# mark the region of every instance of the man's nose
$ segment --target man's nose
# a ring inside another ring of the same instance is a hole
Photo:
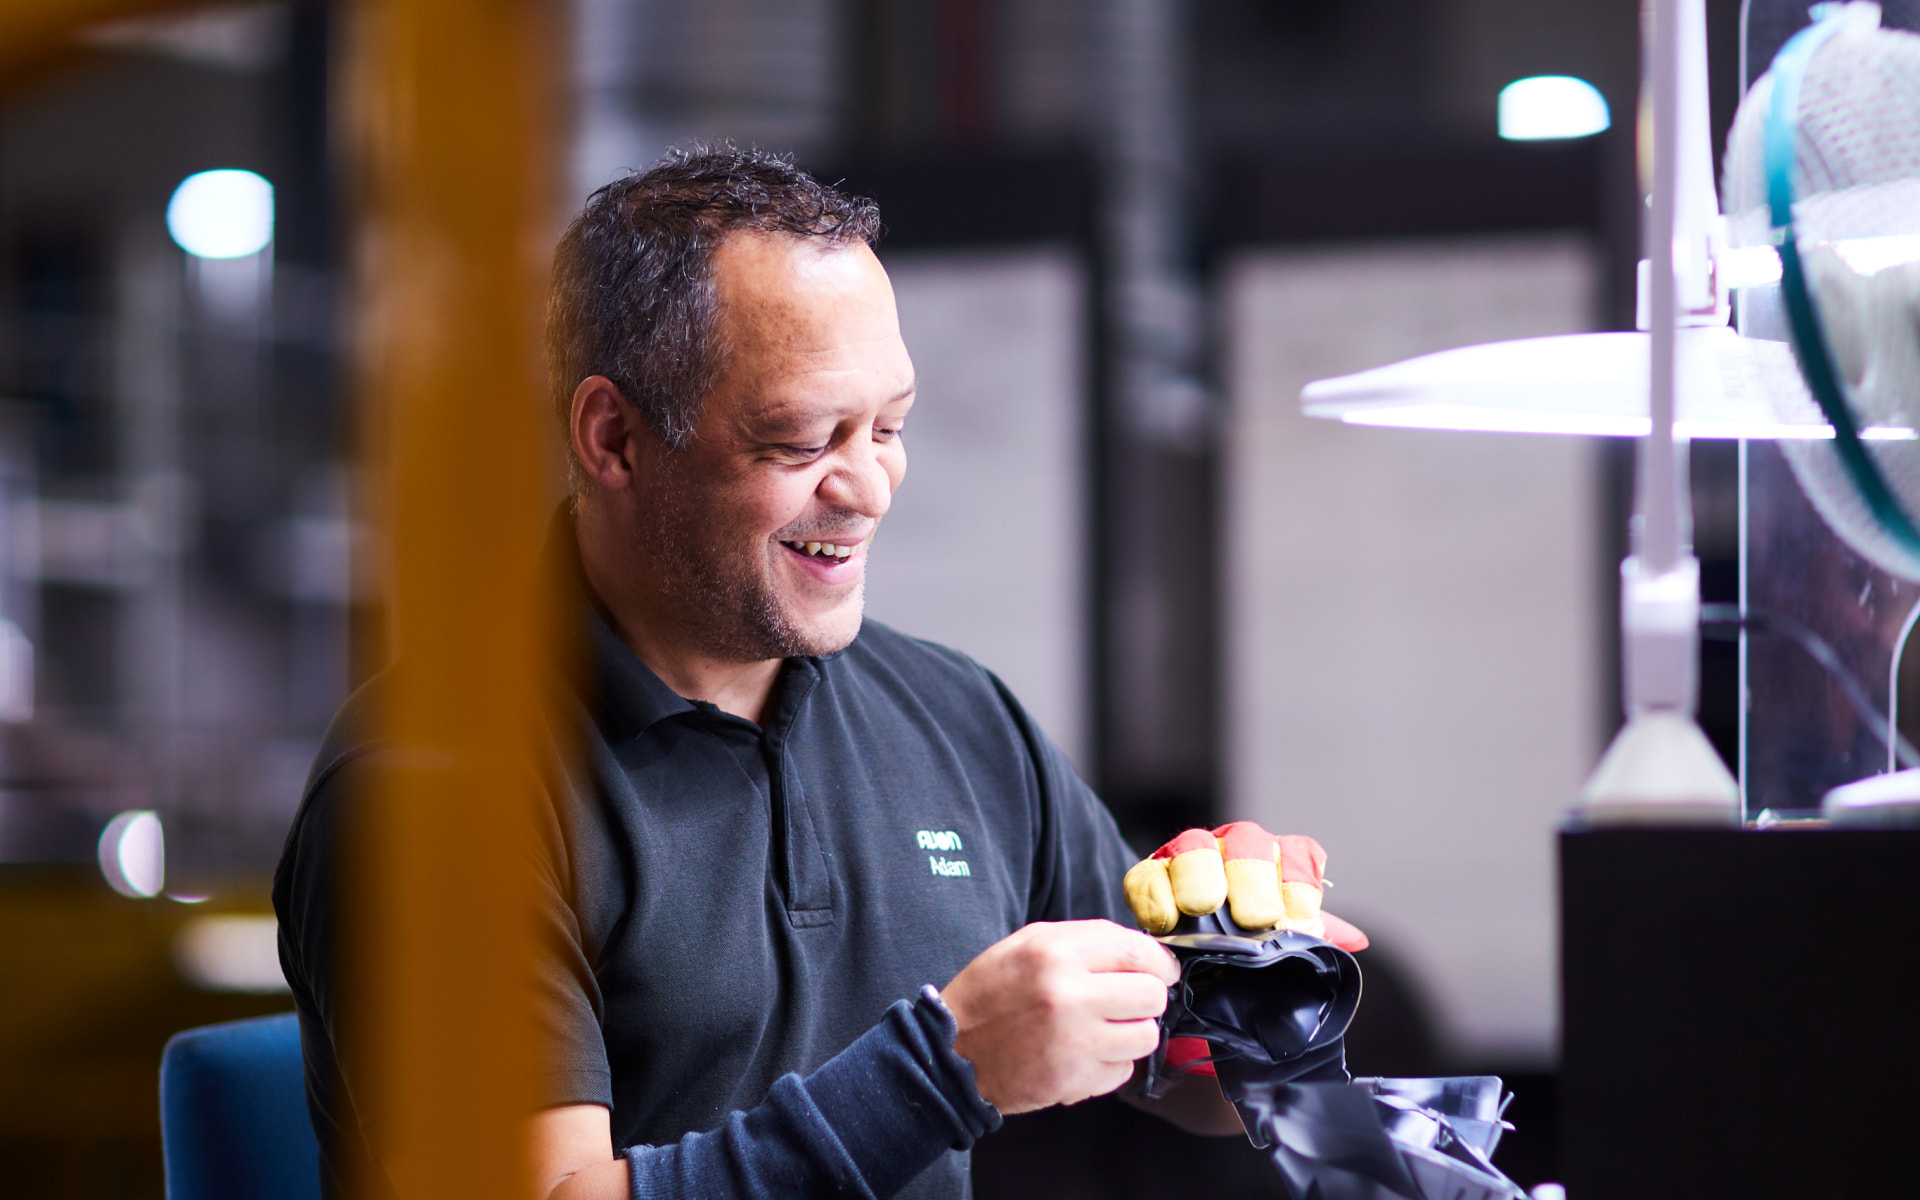
[[[875,519],[882,517],[889,508],[893,489],[891,478],[881,457],[881,448],[870,441],[848,447],[818,488],[821,499],[835,506]]]

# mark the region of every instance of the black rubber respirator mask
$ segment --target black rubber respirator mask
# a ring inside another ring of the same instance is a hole
[[[1146,1091],[1150,1098],[1163,1097],[1180,1076],[1210,1063],[1223,1093],[1234,1105],[1254,1145],[1267,1150],[1297,1200],[1525,1200],[1525,1192],[1490,1164],[1491,1156],[1504,1129],[1502,1086],[1497,1076],[1354,1080],[1346,1069],[1344,1039],[1362,992],[1360,967],[1352,954],[1316,937],[1292,932],[1248,932],[1217,914],[1184,920],[1179,931],[1159,939],[1177,958],[1182,972],[1160,1022],[1161,1044],[1147,1062]],[[1204,1038],[1210,1051],[1208,1058],[1172,1065],[1166,1054],[1174,1038]]]

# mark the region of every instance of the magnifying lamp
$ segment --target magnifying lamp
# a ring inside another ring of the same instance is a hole
[[[1737,824],[1743,816],[1738,786],[1698,726],[1699,564],[1686,542],[1690,515],[1676,443],[1685,437],[1832,437],[1811,399],[1805,412],[1785,414],[1751,379],[1751,358],[1789,349],[1741,339],[1728,325],[1728,279],[1717,269],[1722,238],[1710,156],[1704,0],[1655,0],[1650,32],[1653,129],[1651,197],[1642,282],[1644,333],[1606,333],[1523,340],[1462,348],[1308,385],[1301,398],[1306,414],[1371,425],[1633,436],[1640,438],[1632,553],[1621,564],[1624,697],[1629,717],[1582,792],[1577,814],[1589,823]],[[1885,429],[1872,436],[1912,437],[1911,430]],[[1764,272],[1766,264],[1742,260],[1744,270]]]

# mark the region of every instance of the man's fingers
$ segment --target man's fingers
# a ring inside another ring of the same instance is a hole
[[[1167,949],[1144,934],[1110,926],[1120,937],[1111,940],[1111,948],[1106,956],[1089,964],[1089,969],[1098,972],[1115,972],[1138,973],[1153,977],[1163,989],[1178,982],[1180,975],[1178,960]]]
[[[1168,871],[1168,860],[1149,857],[1136,864],[1124,877],[1123,886],[1129,906],[1141,928],[1147,933],[1155,936],[1169,933],[1176,927],[1179,916]]]
[[[1369,940],[1366,934],[1350,923],[1332,914],[1322,911],[1321,916],[1325,926],[1324,939],[1341,948],[1350,952],[1356,952],[1366,949],[1369,944]]]
[[[1216,911],[1228,896],[1228,882],[1218,850],[1211,847],[1203,850],[1187,851],[1169,862],[1169,876],[1176,907],[1183,913],[1194,916],[1204,915]]]
[[[1252,821],[1236,821],[1210,831],[1196,828],[1184,831],[1130,871],[1124,881],[1125,895],[1138,923],[1149,935],[1165,935],[1178,927],[1181,916],[1204,916],[1225,909],[1236,925],[1248,930],[1287,929],[1325,938],[1339,945],[1365,946],[1365,935],[1344,922],[1325,918],[1321,908],[1326,852],[1315,839],[1301,835],[1274,835]],[[1143,968],[1123,964],[1098,969],[1123,970]]]
[[[1276,867],[1279,852],[1276,838],[1254,822],[1242,821],[1228,824],[1214,831],[1224,863],[1224,872],[1228,887],[1229,912],[1234,922],[1245,929],[1261,930],[1276,926],[1285,915]]]
[[[1160,1039],[1159,1025],[1156,1020],[1111,1021],[1106,1023],[1100,1045],[1093,1050],[1097,1061],[1113,1063],[1132,1062],[1153,1053],[1158,1047]]]
[[[1107,972],[1092,976],[1092,989],[1088,999],[1089,1009],[1108,1022],[1123,1022],[1145,1020],[1157,1021],[1164,1012],[1168,1002],[1168,988],[1153,976],[1139,972]]]
[[[974,1064],[980,1094],[1004,1113],[1017,1113],[1057,1103],[1069,1103],[1113,1089],[1128,1078],[1132,1062],[1152,1052],[1159,1042],[1159,1021],[1180,971],[1172,954],[1149,936],[1103,920],[1030,924],[989,947],[965,967],[941,992],[958,1025],[954,1050]]]
[[[1194,916],[1215,912],[1227,899],[1228,887],[1217,842],[1208,830],[1190,828],[1156,852],[1155,858],[1165,858],[1175,905],[1181,913]]]
[[[1152,1020],[1138,1020],[1097,1022],[1080,1030],[1072,1043],[1069,1054],[1073,1061],[1084,1065],[1099,1064],[1128,1064],[1154,1052],[1159,1047],[1159,1022]]]
[[[1225,871],[1228,884],[1229,911],[1234,923],[1247,930],[1266,930],[1280,924],[1286,915],[1279,880],[1272,861],[1236,859],[1225,862]]]
[[[1075,951],[1081,968],[1090,972],[1140,972],[1160,980],[1168,988],[1181,980],[1181,965],[1172,952],[1137,929],[1127,929],[1111,922],[1069,922],[1075,933]]]
[[[1287,880],[1279,884],[1283,904],[1286,926],[1291,929],[1317,933],[1315,928],[1320,920],[1322,893],[1319,887],[1305,883]]]
[[[1321,885],[1327,856],[1320,844],[1312,836],[1290,835],[1276,835],[1280,856],[1280,875],[1283,880],[1310,884],[1317,888]]]
[[[1223,858],[1229,861],[1240,859],[1256,859],[1273,864],[1277,855],[1277,838],[1253,821],[1236,821],[1215,829],[1213,834]]]

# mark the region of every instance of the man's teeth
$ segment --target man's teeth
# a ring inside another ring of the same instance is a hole
[[[856,545],[827,543],[812,541],[787,541],[782,543],[799,552],[815,557],[845,558],[851,556],[854,552]]]

